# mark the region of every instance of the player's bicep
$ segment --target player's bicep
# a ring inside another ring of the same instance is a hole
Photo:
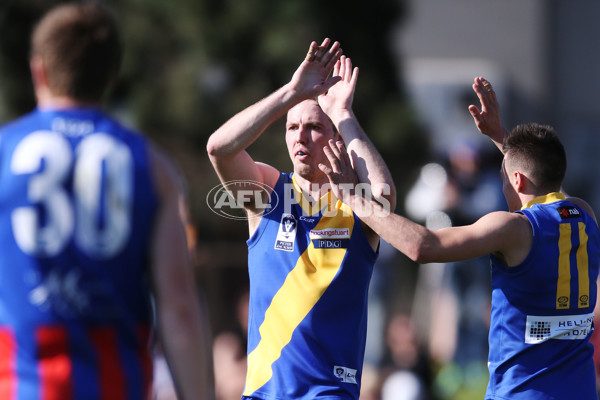
[[[273,175],[278,175],[278,171],[270,165],[254,161],[250,155],[245,150],[228,157],[210,157],[211,162],[219,178],[222,183],[234,181],[252,181],[267,184],[272,183]],[[277,178],[274,179],[276,183]]]
[[[525,226],[520,218],[514,214],[503,212],[494,212],[484,216],[474,223],[470,225],[440,229],[434,233],[439,242],[440,261],[455,261],[471,259],[490,254],[503,255],[520,247],[520,241],[525,241],[528,231],[523,229]]]
[[[279,177],[280,172],[275,168],[267,164],[254,161],[245,150],[230,157],[224,158],[212,158],[211,160],[221,183],[227,190],[239,206],[251,211],[256,208],[256,201],[263,205],[269,198],[257,198],[253,195],[248,195],[247,191],[258,188],[263,188],[267,191],[260,190],[255,193],[269,196],[273,188]]]

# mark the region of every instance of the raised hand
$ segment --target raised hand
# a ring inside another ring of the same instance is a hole
[[[333,76],[341,76],[341,81],[338,82],[318,98],[319,103],[324,112],[331,117],[335,116],[336,111],[347,111],[351,110],[359,71],[356,66],[353,70],[351,59],[342,55],[335,65],[333,71]]]
[[[337,141],[329,140],[328,146],[324,146],[323,150],[329,161],[329,166],[322,163],[319,164],[319,168],[328,178],[333,192],[337,198],[349,204],[350,200],[349,195],[353,194],[353,189],[359,181],[355,170],[353,169],[351,161],[344,144],[343,141]]]
[[[502,143],[505,136],[509,133],[501,124],[499,105],[497,101],[496,95],[490,82],[482,77],[476,77],[472,86],[480,101],[481,105],[481,109],[474,105],[470,105],[468,109],[473,118],[476,125],[479,131],[492,139],[493,142],[501,149]]]
[[[295,72],[289,84],[302,99],[315,98],[325,92],[342,79],[335,75],[330,77],[331,72],[339,59],[342,53],[339,42],[335,41],[332,45],[330,38],[326,38],[319,47],[314,41],[311,44],[308,52],[304,60]]]

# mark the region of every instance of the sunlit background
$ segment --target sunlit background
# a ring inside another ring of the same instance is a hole
[[[239,379],[243,385],[247,278],[246,253],[247,224],[243,221],[225,219],[209,211],[205,197],[219,182],[208,161],[205,146],[209,135],[231,116],[288,82],[311,42],[328,37],[340,41],[344,52],[360,70],[353,110],[390,167],[399,193],[397,211],[433,228],[469,223],[488,211],[505,208],[498,181],[500,154],[476,129],[466,107],[477,102],[471,87],[474,76],[489,78],[497,92],[505,127],[533,121],[555,126],[566,147],[569,161],[565,191],[588,200],[594,208],[600,209],[600,168],[597,161],[600,150],[600,23],[600,2],[585,0],[376,0],[351,2],[339,0],[106,0],[121,24],[126,52],[120,77],[106,103],[107,111],[143,132],[166,149],[179,166],[188,183],[197,287],[208,305],[215,342],[215,360],[220,400],[239,399]],[[371,287],[369,330],[362,399],[482,399],[487,381],[487,320],[489,316],[489,267],[485,259],[449,265],[417,265],[383,243]],[[63,1],[39,0],[0,0],[0,123],[6,122],[35,107],[28,69],[28,38],[33,23],[46,9]],[[283,123],[278,123],[249,149],[253,157],[287,171],[292,169],[283,140]]]

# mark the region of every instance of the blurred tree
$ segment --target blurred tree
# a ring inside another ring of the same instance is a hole
[[[168,149],[177,161],[189,182],[193,217],[201,228],[200,239],[209,240],[223,237],[244,239],[247,233],[244,224],[216,217],[206,206],[205,195],[218,181],[206,157],[205,144],[209,135],[231,116],[288,81],[312,40],[319,42],[326,36],[340,41],[344,52],[361,68],[354,108],[362,124],[388,163],[398,186],[400,198],[413,180],[416,168],[426,158],[427,142],[404,95],[398,66],[391,50],[393,29],[401,22],[405,12],[402,0],[375,0],[350,4],[341,0],[322,1],[312,0],[202,0],[104,0],[115,12],[121,24],[126,52],[120,78],[107,104],[115,112]],[[4,105],[0,118],[5,121],[31,109],[34,105],[28,69],[28,41],[32,23],[48,8],[63,0],[3,0],[0,10],[0,88]],[[284,126],[282,122],[261,137],[259,146],[251,150],[256,159],[265,160],[284,170],[292,168],[283,141]]]
[[[392,51],[393,32],[405,15],[404,0],[372,0],[368,2],[297,0],[101,0],[114,10],[122,29],[125,52],[120,78],[107,101],[107,107],[122,120],[144,132],[170,152],[188,181],[192,219],[197,227],[197,278],[210,302],[213,327],[217,333],[230,313],[225,300],[232,295],[231,281],[236,270],[245,280],[247,226],[243,222],[224,219],[212,213],[206,203],[206,196],[219,182],[207,158],[205,144],[210,134],[231,116],[270,93],[289,80],[313,40],[319,42],[325,37],[340,41],[344,51],[361,70],[354,105],[354,111],[391,169],[398,189],[399,204],[415,179],[419,168],[428,157],[427,137],[420,127],[403,91],[400,68]],[[69,0],[0,0],[0,124],[32,109],[35,105],[28,67],[29,35],[33,24],[48,8]],[[284,124],[281,120],[259,139],[260,143],[249,150],[255,159],[264,160],[285,171],[292,168],[284,141]]]
[[[12,0],[3,0],[0,4],[0,86],[1,96],[0,119],[5,121],[30,110],[35,106],[35,100],[33,96],[33,87],[30,79],[28,58],[29,54],[29,36],[33,24],[47,8],[61,1],[44,1],[26,0],[22,1]]]

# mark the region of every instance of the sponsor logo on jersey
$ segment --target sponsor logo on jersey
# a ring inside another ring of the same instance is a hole
[[[314,248],[325,249],[348,248],[350,243],[350,228],[325,228],[327,229],[311,230],[309,234],[310,238],[312,241]]]
[[[562,219],[576,218],[580,218],[581,216],[579,211],[576,207],[572,206],[564,206],[560,207],[557,207],[557,210]]]
[[[328,228],[324,229],[316,230],[311,230],[309,234],[311,239],[339,239],[350,238],[350,228]]]
[[[314,248],[323,249],[348,248],[350,243],[350,239],[313,239],[312,241]]]
[[[534,316],[528,315],[526,320],[525,343],[533,344],[543,342],[551,339],[558,340],[585,340],[592,330],[592,322],[594,317],[594,313],[579,315],[551,316]]]
[[[351,368],[340,366],[334,366],[333,371],[334,375],[342,382],[346,383],[357,384],[356,378],[357,376],[357,370]]]

